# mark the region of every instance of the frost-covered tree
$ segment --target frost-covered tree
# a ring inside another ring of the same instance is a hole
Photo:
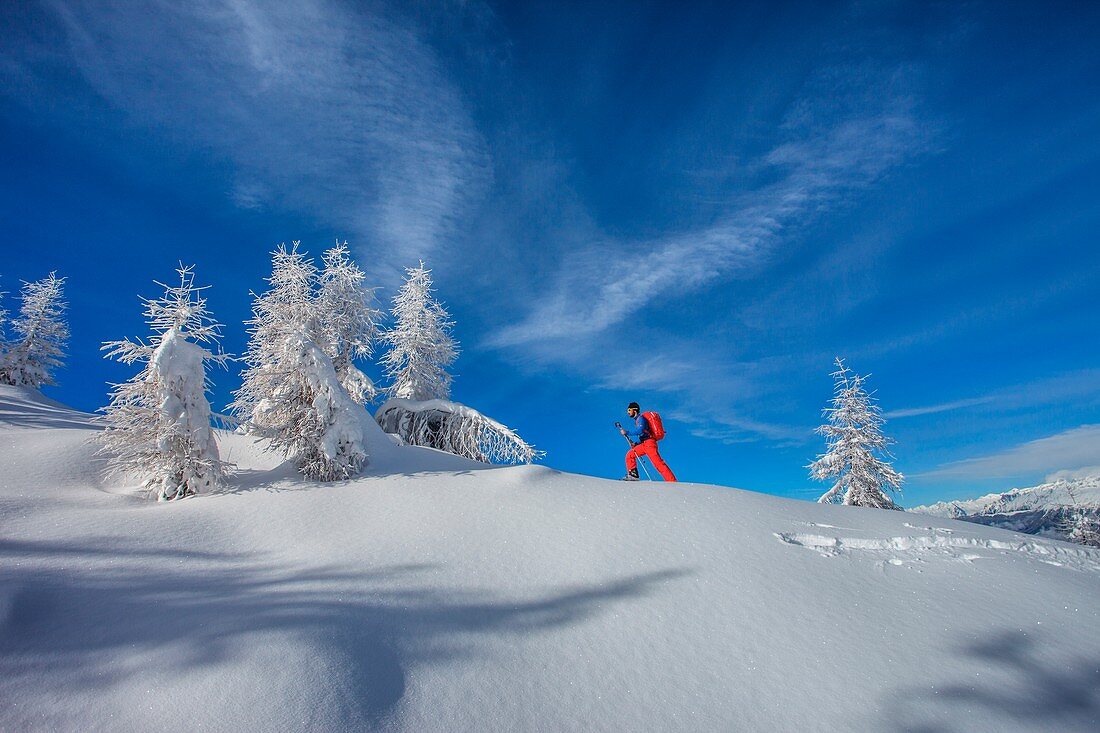
[[[420,401],[436,399],[446,400],[449,396],[452,378],[445,369],[457,359],[458,345],[450,333],[453,325],[445,308],[433,298],[431,273],[421,260],[419,267],[406,269],[406,279],[393,301],[392,313],[395,320],[393,328],[383,333],[381,337],[390,347],[382,359],[382,363],[391,382],[386,392],[393,398]]]
[[[3,301],[7,294],[4,290],[0,290],[0,364],[3,364],[3,354],[6,347],[6,343],[3,337],[4,331],[4,325],[7,321],[8,313],[4,306]]]
[[[21,293],[20,316],[12,321],[12,329],[15,335],[5,351],[0,366],[0,384],[39,388],[45,385],[54,385],[53,371],[62,365],[65,345],[69,337],[69,328],[65,316],[66,304],[63,298],[65,278],[60,278],[53,271],[47,277],[32,283],[24,283]]]
[[[223,484],[228,464],[221,461],[211,422],[211,409],[206,396],[208,364],[224,365],[229,356],[206,347],[218,345],[221,325],[210,316],[201,288],[194,285],[193,268],[180,265],[178,286],[159,284],[165,291],[158,299],[143,299],[146,319],[153,333],[148,342],[125,340],[104,343],[107,356],[125,364],[140,363],[143,369],[126,383],[114,385],[109,406],[102,408],[104,429],[97,437],[111,470],[136,477],[163,502],[211,490]]]
[[[7,294],[5,291],[0,290],[0,384],[7,383],[3,375],[4,366],[6,362],[8,352],[11,347],[5,335],[5,327],[8,317],[8,312],[4,306],[3,302]]]
[[[1076,509],[1067,538],[1071,541],[1088,546],[1100,548],[1100,518],[1095,513],[1082,509]]]
[[[1088,546],[1100,548],[1100,518],[1095,510],[1080,504],[1071,486],[1067,483],[1066,490],[1071,500],[1072,507],[1068,512],[1061,528],[1066,534],[1066,538],[1070,541]]]
[[[319,320],[325,343],[324,350],[331,360],[338,379],[353,400],[360,405],[370,404],[378,397],[379,391],[372,380],[355,366],[355,360],[372,357],[374,342],[378,335],[378,323],[383,313],[375,307],[376,300],[375,289],[365,286],[365,273],[351,260],[346,242],[326,251],[323,256],[324,266],[319,275],[319,287],[316,299]]]
[[[815,431],[826,438],[827,451],[807,467],[815,480],[835,480],[834,486],[819,498],[819,503],[832,503],[890,509],[899,509],[887,492],[900,492],[903,476],[892,468],[887,458],[891,458],[888,448],[893,443],[882,432],[884,421],[881,410],[864,387],[866,377],[855,374],[848,369],[841,358],[836,358],[834,396],[822,415],[828,420]]]
[[[511,429],[468,406],[448,400],[452,378],[445,369],[457,359],[458,347],[450,332],[453,325],[445,308],[433,298],[430,272],[421,260],[419,267],[406,269],[406,281],[395,298],[392,312],[396,324],[380,338],[391,346],[382,361],[391,380],[387,391],[391,398],[377,410],[376,419],[385,432],[397,435],[408,444],[435,448],[483,462],[504,463],[529,463],[543,455]]]
[[[291,250],[281,245],[273,254],[273,269],[267,292],[254,298],[253,317],[248,323],[251,336],[244,359],[247,364],[231,410],[255,433],[269,439],[271,448],[294,460],[299,471],[308,478],[325,481],[348,478],[358,473],[367,460],[361,421],[365,411],[346,393],[324,348],[326,341],[316,302],[317,267],[298,250],[297,241]]]
[[[533,462],[544,455],[521,438],[516,432],[470,407],[455,402],[443,400],[414,401],[392,398],[379,408],[375,418],[385,432],[397,435],[408,444],[435,448],[482,462],[516,464]]]

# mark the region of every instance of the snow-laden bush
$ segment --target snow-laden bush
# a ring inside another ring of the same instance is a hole
[[[541,457],[544,453],[536,450],[511,429],[471,408],[456,402],[436,399],[423,401],[417,401],[394,398],[382,405],[376,413],[376,419],[385,432],[399,436],[407,444],[435,448],[472,459],[488,463],[527,464]]]
[[[298,251],[296,242],[290,251],[281,245],[273,254],[273,269],[268,292],[254,298],[253,317],[249,322],[251,336],[244,359],[247,364],[232,409],[253,433],[269,439],[271,448],[294,460],[301,474],[313,480],[327,481],[351,477],[360,471],[367,461],[360,420],[366,416],[364,409],[347,394],[324,347],[327,342],[315,293],[318,272],[312,261]]]
[[[836,479],[834,485],[818,499],[820,503],[832,503],[889,509],[899,508],[889,496],[888,491],[899,493],[903,477],[882,456],[891,457],[888,448],[894,442],[882,434],[884,422],[881,410],[864,388],[865,377],[852,373],[838,357],[836,362],[834,397],[822,414],[828,421],[815,430],[826,438],[827,451],[808,466],[814,479],[821,480]]]
[[[394,327],[381,335],[382,340],[391,346],[381,361],[391,382],[386,393],[392,398],[416,401],[449,399],[451,379],[445,368],[454,362],[458,354],[458,345],[449,333],[453,325],[446,310],[432,295],[431,271],[425,268],[422,260],[418,268],[406,268],[406,279],[393,301]]]
[[[335,373],[350,397],[358,404],[365,405],[374,402],[380,394],[373,381],[355,366],[355,359],[372,357],[374,341],[378,336],[378,323],[383,313],[375,307],[376,300],[375,289],[365,286],[365,273],[351,260],[346,242],[327,250],[323,256],[324,267],[319,274],[316,305],[324,342],[324,350],[332,361]]]
[[[228,464],[221,461],[211,424],[211,410],[206,395],[207,388],[206,371],[208,363],[224,365],[229,356],[209,350],[200,344],[217,344],[221,326],[210,317],[201,290],[193,285],[193,268],[180,266],[178,286],[165,286],[165,293],[158,299],[143,299],[147,321],[153,332],[149,343],[126,340],[105,343],[106,355],[126,364],[141,363],[144,368],[129,381],[114,386],[109,406],[102,408],[104,429],[97,437],[111,470],[136,477],[163,502],[214,489],[223,483]]]
[[[65,345],[69,337],[69,329],[64,315],[66,307],[63,297],[65,278],[59,278],[52,272],[47,277],[32,283],[24,283],[21,293],[20,315],[11,324],[15,336],[0,358],[0,384],[39,388],[46,385],[55,385],[53,371],[62,365]]]

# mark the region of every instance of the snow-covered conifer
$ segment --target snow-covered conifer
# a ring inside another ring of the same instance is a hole
[[[821,480],[837,479],[832,487],[820,497],[819,502],[891,509],[899,508],[886,492],[900,492],[903,476],[892,468],[889,462],[879,456],[890,457],[888,447],[893,442],[882,434],[884,422],[881,410],[864,387],[866,377],[855,374],[846,367],[842,359],[836,358],[834,397],[829,406],[822,411],[828,422],[816,429],[826,439],[827,451],[808,466],[814,479]]]
[[[458,345],[449,333],[453,325],[445,308],[433,298],[431,273],[421,260],[419,267],[406,269],[406,279],[393,301],[394,327],[380,336],[390,347],[381,361],[392,384],[386,389],[390,397],[416,401],[448,399],[452,377],[445,370],[458,357]]]
[[[217,346],[221,327],[208,312],[202,289],[194,285],[193,268],[179,266],[179,285],[165,286],[163,295],[155,299],[143,299],[147,321],[153,332],[149,343],[126,340],[106,342],[107,356],[126,364],[138,363],[144,366],[131,380],[114,386],[110,405],[102,409],[104,429],[98,437],[112,470],[139,478],[162,502],[214,489],[223,483],[227,466],[220,458],[211,423],[211,410],[207,397],[206,365],[213,363],[224,366],[229,355],[213,352],[201,344]]]
[[[254,298],[253,317],[249,322],[251,336],[244,359],[247,364],[232,409],[256,434],[269,438],[271,448],[293,458],[302,475],[321,482],[355,476],[367,460],[361,420],[365,413],[346,393],[324,348],[326,339],[319,321],[315,290],[318,275],[315,264],[299,251],[296,242],[291,250],[281,245],[273,254],[273,268],[268,292]]]
[[[378,336],[378,324],[383,313],[375,307],[376,300],[375,289],[365,286],[365,273],[351,260],[346,242],[327,250],[323,256],[324,266],[320,273],[317,300],[318,315],[325,342],[324,349],[331,360],[338,378],[350,397],[358,404],[365,405],[374,401],[380,393],[373,381],[355,366],[355,359],[371,357],[375,340]]]
[[[32,283],[24,283],[21,294],[20,316],[12,321],[12,327],[15,337],[5,350],[0,368],[0,384],[39,388],[45,385],[54,385],[53,371],[62,364],[65,345],[69,337],[69,328],[64,316],[66,308],[63,296],[65,278],[59,278],[52,272],[47,277]]]

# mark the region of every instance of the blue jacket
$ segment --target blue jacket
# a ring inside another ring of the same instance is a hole
[[[642,442],[650,437],[648,420],[640,413],[635,419],[635,424],[632,428],[629,424],[623,426],[627,436],[637,443]]]

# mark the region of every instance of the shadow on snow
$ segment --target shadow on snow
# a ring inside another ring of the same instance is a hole
[[[478,654],[478,637],[518,635],[575,624],[607,609],[607,603],[647,595],[659,584],[686,575],[690,571],[674,570],[639,575],[596,586],[556,589],[537,598],[511,600],[483,592],[436,589],[418,577],[437,569],[431,565],[401,565],[348,572],[322,566],[294,571],[257,561],[254,556],[129,547],[104,539],[104,545],[4,541],[0,547],[0,689],[7,698],[14,688],[40,690],[45,703],[66,691],[47,688],[62,681],[68,689],[100,690],[133,676],[149,674],[148,662],[123,663],[129,656],[147,660],[160,651],[167,675],[206,670],[231,661],[265,632],[285,632],[288,639],[304,639],[313,651],[344,660],[341,708],[348,719],[374,726],[390,715],[404,695],[409,668]],[[244,677],[259,685],[263,671],[257,670]],[[166,568],[164,560],[173,556],[182,561]]]
[[[930,689],[904,692],[892,700],[890,715],[894,728],[907,733],[960,733],[973,730],[973,719],[989,720],[999,718],[1002,726],[1015,730],[1100,731],[1100,660],[1095,656],[1076,655],[1055,660],[1042,653],[1041,638],[1037,632],[1006,630],[986,639],[963,646],[960,651],[963,658],[960,670],[972,675],[966,683],[953,682],[941,685],[933,678],[929,677]],[[971,670],[980,670],[980,676]]]

